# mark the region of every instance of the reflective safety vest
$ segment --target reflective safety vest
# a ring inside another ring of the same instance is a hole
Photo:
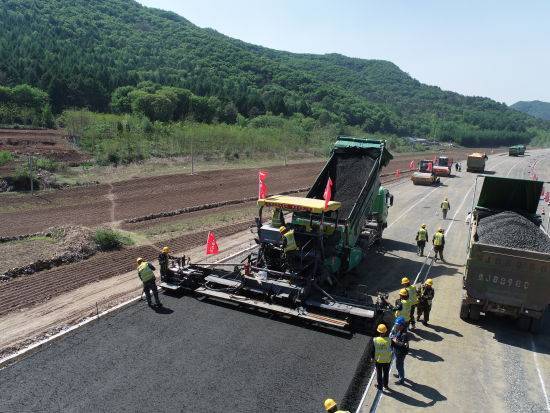
[[[406,322],[410,322],[410,318],[411,308],[412,304],[410,300],[406,300],[400,299],[401,305],[401,310],[396,310],[395,313],[395,317],[403,316],[404,317]]]
[[[411,303],[411,305],[417,305],[419,300],[418,301],[418,296],[417,291],[415,287],[411,285],[411,286],[406,287],[407,292],[408,290],[409,295],[409,299],[408,299]]]
[[[387,337],[375,337],[373,340],[375,351],[375,361],[378,363],[390,363],[392,358],[391,344],[391,340]]]
[[[449,210],[449,202],[447,201],[443,201],[441,205],[441,209],[445,210]]]
[[[281,219],[281,210],[277,208],[274,208],[272,214],[271,225],[276,228],[278,228],[283,225],[283,223]]]
[[[139,277],[143,283],[153,280],[155,277],[153,270],[150,268],[147,262],[142,262],[138,267],[138,273]]]
[[[426,229],[420,228],[422,229],[419,229],[417,236],[418,237],[418,241],[427,241],[427,238],[428,234]]]
[[[443,244],[444,234],[439,232],[438,232],[434,234],[434,239],[433,237],[434,242],[434,246],[440,246]]]
[[[286,245],[284,249],[285,252],[293,251],[298,249],[295,239],[293,230],[288,230],[284,235],[284,236],[286,240]]]

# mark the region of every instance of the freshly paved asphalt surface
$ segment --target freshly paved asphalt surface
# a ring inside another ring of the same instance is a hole
[[[330,396],[343,399],[367,343],[365,336],[345,337],[314,330],[200,301],[186,296],[179,298],[163,296],[164,304],[172,313],[158,315],[141,301],[118,313],[99,320],[36,354],[0,371],[0,412],[55,411],[197,411],[206,412],[235,411],[244,412],[277,411],[320,411],[324,398]]]
[[[368,341],[364,336],[344,337],[217,305],[186,297],[164,297],[164,304],[174,312],[158,315],[140,303],[85,327],[34,355],[0,371],[0,411],[245,411],[322,412],[322,401],[329,396],[342,401],[352,382]],[[433,329],[420,328],[411,347],[418,366],[414,386],[383,399],[379,412],[428,407],[436,411],[544,411],[545,404],[532,356],[536,353],[543,377],[548,370],[549,335],[533,336],[519,332],[504,321],[483,320],[479,326],[462,322],[458,317],[460,281],[466,246],[465,215],[471,204],[475,175],[463,173],[437,188],[414,186],[407,181],[390,186],[395,199],[380,251],[368,254],[356,277],[373,293],[380,290],[396,291],[403,275],[414,276],[420,268],[421,260],[414,252],[414,233],[421,222],[427,223],[431,235],[438,225],[453,226],[447,238],[450,262],[434,266],[430,274],[439,287],[437,299],[448,312],[440,310],[440,321],[435,313]],[[493,156],[487,166],[499,175],[525,177],[528,159]],[[462,209],[453,220],[441,221],[438,205],[446,195],[451,200],[451,218],[462,203]]]

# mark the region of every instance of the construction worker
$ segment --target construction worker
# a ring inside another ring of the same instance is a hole
[[[371,357],[375,362],[377,374],[377,387],[380,391],[383,388],[389,390],[388,381],[389,383],[389,370],[392,357],[392,352],[391,341],[387,336],[388,330],[385,324],[379,324],[377,328],[379,335],[373,339],[373,347],[371,353]]]
[[[168,246],[164,246],[161,251],[158,258],[160,268],[160,272],[161,280],[165,281],[166,278],[170,276],[170,272],[168,268],[170,259],[174,259],[177,258],[170,255],[171,250]]]
[[[415,321],[414,314],[416,307],[418,303],[418,297],[417,290],[410,282],[409,278],[403,277],[401,281],[402,287],[407,291],[408,295],[408,300],[410,303],[410,322],[411,328],[415,328]]]
[[[416,235],[416,236],[415,240],[417,241],[417,245],[418,249],[417,253],[420,257],[424,255],[424,250],[426,243],[428,239],[428,233],[426,228],[426,224],[422,224]]]
[[[417,321],[420,321],[421,316],[424,315],[423,324],[427,325],[429,321],[429,317],[431,309],[432,303],[435,293],[433,286],[433,280],[428,278],[422,286],[419,296],[419,301],[417,309]]]
[[[294,234],[294,230],[288,230],[285,226],[281,226],[279,230],[283,237],[283,249],[285,253],[296,251],[298,248],[295,239]]]
[[[443,219],[446,219],[448,211],[450,210],[450,205],[447,196],[441,204],[441,207]]]
[[[324,407],[327,413],[350,413],[349,411],[339,410],[337,406],[337,404],[334,399],[329,398],[324,401]]]
[[[435,257],[435,261],[437,261],[438,257],[438,253],[441,260],[444,261],[443,254],[443,253],[445,242],[444,230],[440,227],[437,232],[434,235],[432,240],[434,251]]]
[[[399,317],[401,316],[405,319],[406,327],[408,327],[411,316],[411,303],[409,297],[408,291],[403,287],[399,292],[399,298],[395,302],[395,306],[389,305],[391,309],[394,313],[395,317]],[[387,302],[383,297],[383,301],[387,304]]]
[[[406,329],[406,323],[404,317],[400,316],[395,319],[394,325],[390,333],[390,338],[396,362],[397,376],[399,380],[395,383],[402,385],[405,379],[404,362],[405,356],[407,355],[409,348],[409,338]]]
[[[284,217],[281,209],[277,208],[273,208],[272,214],[271,225],[275,228],[279,227],[284,226],[285,222],[284,221]]]
[[[157,288],[155,281],[155,275],[154,273],[155,267],[144,259],[140,257],[136,259],[138,267],[138,275],[143,284],[143,290],[146,296],[147,302],[150,307],[152,306],[151,297],[150,291],[153,291],[157,307],[161,307],[162,305],[159,300]]]

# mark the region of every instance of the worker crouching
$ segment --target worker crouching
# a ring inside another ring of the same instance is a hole
[[[371,354],[371,358],[374,359],[377,373],[377,388],[380,390],[384,389],[389,390],[389,371],[392,358],[392,352],[391,341],[388,336],[388,330],[385,324],[379,324],[377,328],[378,336],[373,339],[373,348]]]
[[[424,325],[428,325],[430,314],[432,303],[435,293],[433,286],[433,280],[428,278],[421,288],[417,310],[417,321],[420,321],[422,315],[424,316],[423,323]]]
[[[142,258],[137,258],[138,269],[138,275],[143,284],[143,291],[146,297],[148,305],[151,307],[152,305],[151,296],[150,292],[152,291],[154,296],[157,307],[161,307],[162,305],[159,299],[157,287],[155,281],[154,266]]]
[[[324,407],[327,413],[349,413],[351,412],[338,409],[337,404],[334,399],[329,398],[324,401]]]

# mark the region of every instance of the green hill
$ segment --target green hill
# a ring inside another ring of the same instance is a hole
[[[538,118],[545,120],[550,121],[550,103],[536,100],[532,101],[520,101],[513,104],[509,107],[532,116]]]
[[[365,131],[425,136],[472,145],[503,144],[528,141],[533,136],[527,129],[535,124],[535,119],[487,98],[464,96],[420,83],[390,62],[352,58],[336,54],[319,55],[290,53],[261,47],[230,38],[210,29],[202,29],[173,13],[145,7],[131,0],[42,0],[3,0],[0,15],[0,85],[11,86],[26,83],[48,92],[54,112],[70,107],[86,107],[98,111],[109,111],[112,94],[117,88],[146,81],[161,85],[189,89],[194,95],[218,97],[209,101],[213,115],[204,117],[205,121],[218,120],[232,122],[235,118],[215,115],[233,108],[244,117],[253,117],[267,112],[289,116],[298,113],[315,119],[321,124],[356,125]],[[155,94],[159,88],[149,83],[141,83],[141,96],[144,103],[144,94]],[[166,101],[156,97],[151,102],[166,108]],[[122,104],[119,109],[130,108]]]

